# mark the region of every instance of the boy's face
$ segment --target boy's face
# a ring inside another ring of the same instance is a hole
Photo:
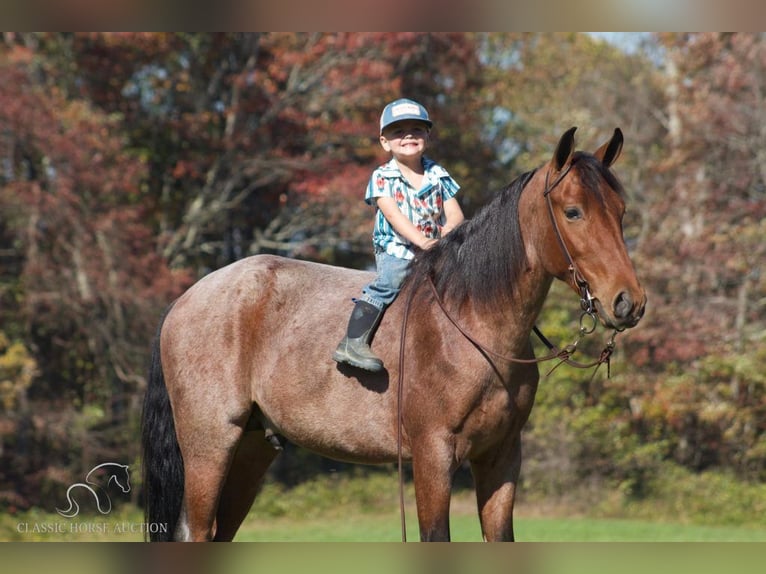
[[[417,120],[404,120],[387,126],[380,137],[380,142],[385,151],[392,153],[396,158],[418,157],[422,155],[425,151],[428,140],[429,130],[427,124]]]

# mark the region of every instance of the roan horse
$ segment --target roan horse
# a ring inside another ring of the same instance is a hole
[[[520,434],[533,405],[539,377],[536,363],[487,358],[474,341],[502,356],[533,359],[530,334],[554,278],[569,283],[607,327],[621,330],[638,324],[647,301],[627,252],[621,230],[625,206],[621,186],[609,168],[621,153],[623,138],[620,129],[593,154],[574,151],[574,127],[562,136],[549,163],[516,179],[475,216],[417,257],[399,297],[387,310],[372,345],[387,367],[382,373],[370,373],[337,364],[330,357],[342,335],[352,298],[370,278],[370,273],[266,255],[248,257],[207,275],[176,300],[165,316],[156,339],[143,416],[144,478],[147,523],[166,523],[168,536],[176,540],[231,540],[251,507],[267,468],[280,451],[268,439],[278,436],[324,456],[348,462],[376,464],[404,460],[412,463],[420,540],[449,540],[450,494],[454,472],[467,460],[473,475],[483,538],[488,541],[513,540],[512,514],[521,461]],[[399,396],[400,342],[406,306],[410,319],[401,364],[405,374]]]

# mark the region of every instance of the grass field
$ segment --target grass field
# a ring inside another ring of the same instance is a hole
[[[766,542],[766,528],[678,524],[633,520],[546,516],[526,516],[520,511],[515,519],[515,535],[519,541],[540,542],[687,542],[707,541],[728,542]],[[237,535],[236,541],[259,542],[397,542],[401,540],[401,524],[397,509],[371,512],[349,507],[342,512],[333,511],[308,518],[259,516],[251,512]],[[70,520],[53,513],[35,511],[3,516],[0,520],[0,541],[66,541],[71,542],[102,541],[135,542],[143,540],[142,526],[143,519],[139,509],[124,508],[108,516],[81,516]],[[462,542],[482,541],[477,515],[464,506],[452,511],[451,528],[453,541]],[[407,509],[407,541],[418,541],[417,522],[414,509]]]
[[[520,503],[513,516],[516,540],[535,542],[766,542],[766,522],[763,518],[763,488],[757,485],[738,489],[720,488],[709,493],[694,488],[689,496],[683,491],[674,498],[667,493],[661,498],[631,505],[609,500],[608,493],[601,492],[601,505],[552,504],[547,498],[544,504]],[[324,476],[289,489],[277,484],[267,484],[239,531],[235,541],[278,542],[397,542],[402,539],[396,476],[383,474],[374,474],[366,477]],[[146,527],[141,510],[124,503],[105,516],[83,513],[72,519],[38,509],[0,515],[0,541],[142,541]],[[481,541],[481,533],[472,490],[461,490],[452,495],[451,530],[452,540],[460,542]],[[410,483],[405,491],[407,532],[407,541],[419,540],[413,488]],[[703,483],[721,486],[711,475]]]
[[[522,514],[513,519],[516,540],[532,542],[697,542],[701,541],[742,542],[766,541],[766,529],[728,526],[724,527],[662,523],[634,520],[557,517],[526,517]],[[251,514],[236,537],[237,541],[376,542],[401,542],[401,524],[398,512],[381,514],[362,514],[301,520],[293,518],[260,518]],[[451,513],[451,540],[459,542],[481,542],[481,532],[476,514],[463,511]],[[415,511],[407,511],[407,541],[419,540]]]

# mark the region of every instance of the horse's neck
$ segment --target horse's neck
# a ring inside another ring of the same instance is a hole
[[[535,222],[543,221],[547,222],[548,216],[544,209],[544,204],[533,189],[525,190],[519,201],[519,215],[521,231],[524,242],[526,268],[516,288],[515,307],[519,310],[518,314],[522,329],[531,331],[541,311],[554,279],[544,266],[541,249],[546,249],[545,235],[541,226]],[[543,178],[541,169],[533,175],[533,178]]]
[[[477,336],[496,352],[505,354],[516,355],[526,348],[529,336],[541,311],[552,282],[552,277],[541,271],[530,270],[524,276],[506,305],[499,309],[484,308],[467,301],[461,313]]]
[[[518,333],[523,339],[527,339],[538,318],[552,283],[553,278],[541,270],[537,272],[528,272],[519,285],[513,297],[510,311],[506,320],[513,330],[514,334]]]

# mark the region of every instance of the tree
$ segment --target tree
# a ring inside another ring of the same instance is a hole
[[[402,94],[422,99],[437,117],[451,118],[443,122],[445,134],[459,134],[464,142],[480,131],[470,111],[475,108],[470,91],[478,81],[478,65],[469,37],[457,34],[261,34],[78,34],[68,41],[75,65],[78,91],[107,113],[120,115],[133,147],[148,164],[147,190],[162,238],[161,251],[173,267],[192,266],[197,276],[245,255],[266,252],[358,263],[360,255],[369,260],[369,212],[360,199],[371,168],[384,158],[376,142],[377,117],[385,102]],[[481,176],[480,162],[456,154],[454,145],[437,140],[434,151],[455,159],[456,177]],[[462,109],[462,113],[453,117],[452,110]],[[475,146],[477,156],[486,149]]]
[[[558,138],[567,129],[576,125],[578,146],[589,151],[606,141],[616,127],[621,127],[626,139],[623,153],[615,169],[628,193],[628,211],[624,222],[626,238],[639,268],[646,264],[640,248],[647,235],[652,199],[657,179],[650,166],[656,164],[663,150],[656,143],[664,137],[664,99],[657,65],[647,54],[648,49],[627,53],[606,42],[581,33],[494,33],[485,36],[479,50],[486,65],[485,123],[489,126],[490,141],[508,172],[529,170],[547,161]]]
[[[3,200],[12,213],[24,254],[23,279],[27,326],[39,344],[51,344],[60,332],[59,345],[80,356],[79,368],[96,368],[100,381],[115,377],[125,382],[138,381],[139,358],[148,334],[146,308],[156,311],[158,302],[178,288],[178,281],[172,277],[153,248],[151,234],[144,224],[145,210],[138,204],[143,164],[126,153],[114,122],[81,102],[69,102],[36,86],[21,66],[5,65],[0,71],[4,76],[0,93],[3,102],[0,122],[4,127],[0,150],[5,160]],[[43,365],[51,384],[59,385],[73,366],[58,363]],[[44,353],[51,360],[57,353]]]
[[[13,44],[0,54],[0,154],[3,162],[0,192],[4,228],[15,237],[11,244],[20,275],[10,286],[18,304],[4,313],[14,330],[21,331],[25,345],[34,355],[38,374],[27,388],[17,409],[5,413],[17,427],[13,457],[23,457],[31,436],[21,440],[30,417],[34,418],[32,401],[57,404],[60,413],[77,413],[87,405],[101,414],[94,418],[111,437],[103,445],[124,444],[126,436],[119,432],[136,414],[146,366],[146,352],[160,311],[189,279],[184,273],[171,273],[156,249],[152,232],[145,224],[146,212],[140,201],[144,163],[127,152],[115,121],[80,100],[67,100],[59,90],[45,89],[35,77],[34,55],[22,46]],[[88,445],[68,444],[43,464],[62,464],[73,452]],[[5,460],[12,473],[37,471],[19,460]]]
[[[681,438],[673,443],[675,456],[699,469],[722,463],[745,475],[763,478],[766,467],[766,387],[761,368],[756,367],[766,355],[766,307],[766,281],[761,271],[766,252],[763,239],[766,228],[766,175],[762,161],[766,142],[764,96],[766,92],[766,48],[762,34],[660,34],[666,53],[668,155],[658,168],[674,177],[664,198],[654,204],[649,237],[643,249],[657,262],[649,269],[656,294],[653,298],[663,311],[651,319],[648,361],[677,365],[678,374],[654,401],[648,397],[643,404],[653,412],[650,425],[662,420],[666,429]],[[662,401],[676,411],[675,416],[658,407]]]

